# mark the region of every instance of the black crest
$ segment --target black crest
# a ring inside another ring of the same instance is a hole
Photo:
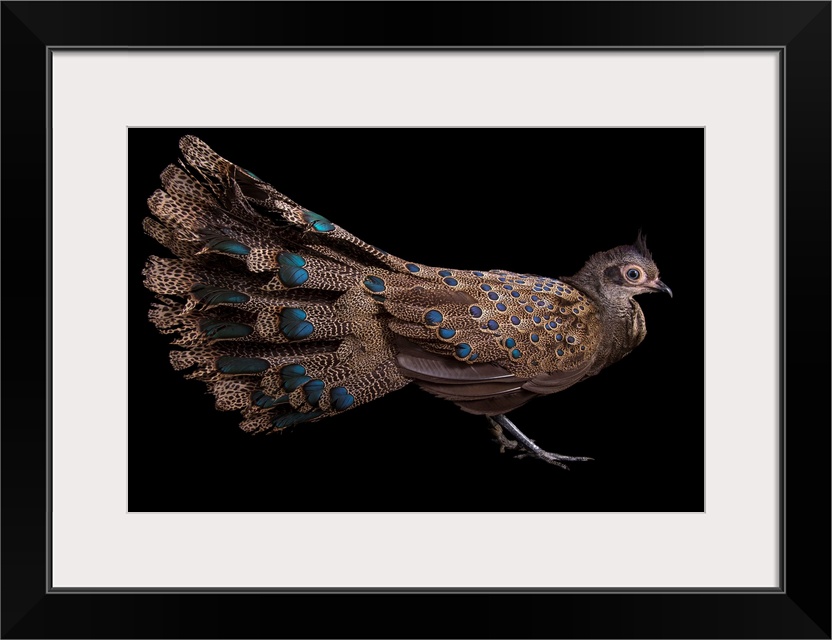
[[[652,255],[646,244],[646,237],[641,230],[639,230],[637,238],[633,246],[643,257],[649,260],[652,260]]]

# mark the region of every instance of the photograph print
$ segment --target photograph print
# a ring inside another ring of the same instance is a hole
[[[412,512],[695,512],[704,510],[704,130],[700,128],[131,128],[128,133],[129,191],[128,510],[151,512]]]

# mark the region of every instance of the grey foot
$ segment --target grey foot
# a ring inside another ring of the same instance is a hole
[[[566,456],[545,451],[519,430],[520,429],[503,414],[492,416],[487,416],[500,448],[501,453],[508,451],[513,452],[517,458],[533,457],[568,470],[569,468],[564,462],[590,461],[594,459],[589,457],[582,457]],[[507,437],[505,431],[509,432],[514,438],[514,440]]]

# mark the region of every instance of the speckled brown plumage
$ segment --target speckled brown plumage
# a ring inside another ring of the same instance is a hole
[[[556,464],[575,459],[541,451],[503,415],[534,397],[561,391],[622,358],[645,338],[644,316],[632,296],[651,291],[668,291],[641,237],[636,243],[594,255],[576,275],[559,279],[501,271],[472,271],[433,267],[397,258],[367,244],[325,218],[298,205],[253,174],[220,157],[198,139],[187,135],[179,142],[184,160],[161,173],[162,187],[147,200],[152,216],[144,220],[145,231],[173,253],[173,258],[150,257],[144,272],[146,286],[158,295],[149,317],[162,333],[176,335],[171,361],[176,369],[189,370],[188,377],[205,381],[220,410],[241,410],[244,431],[269,432],[338,414],[397,390],[411,381],[471,413],[490,416],[502,444]],[[507,429],[516,440],[507,440],[501,429]]]

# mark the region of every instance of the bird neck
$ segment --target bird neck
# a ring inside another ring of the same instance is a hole
[[[646,336],[646,329],[643,311],[637,301],[625,293],[619,293],[619,288],[603,287],[603,272],[596,273],[587,265],[574,276],[559,278],[564,282],[576,287],[596,303],[604,326],[601,349],[607,352],[611,363],[623,357],[638,345]]]
[[[559,278],[563,281],[575,287],[586,294],[604,310],[609,311],[611,316],[618,317],[632,313],[634,304],[638,307],[631,297],[619,287],[603,287],[604,275],[602,267],[594,270],[589,262],[579,272],[572,276]]]

